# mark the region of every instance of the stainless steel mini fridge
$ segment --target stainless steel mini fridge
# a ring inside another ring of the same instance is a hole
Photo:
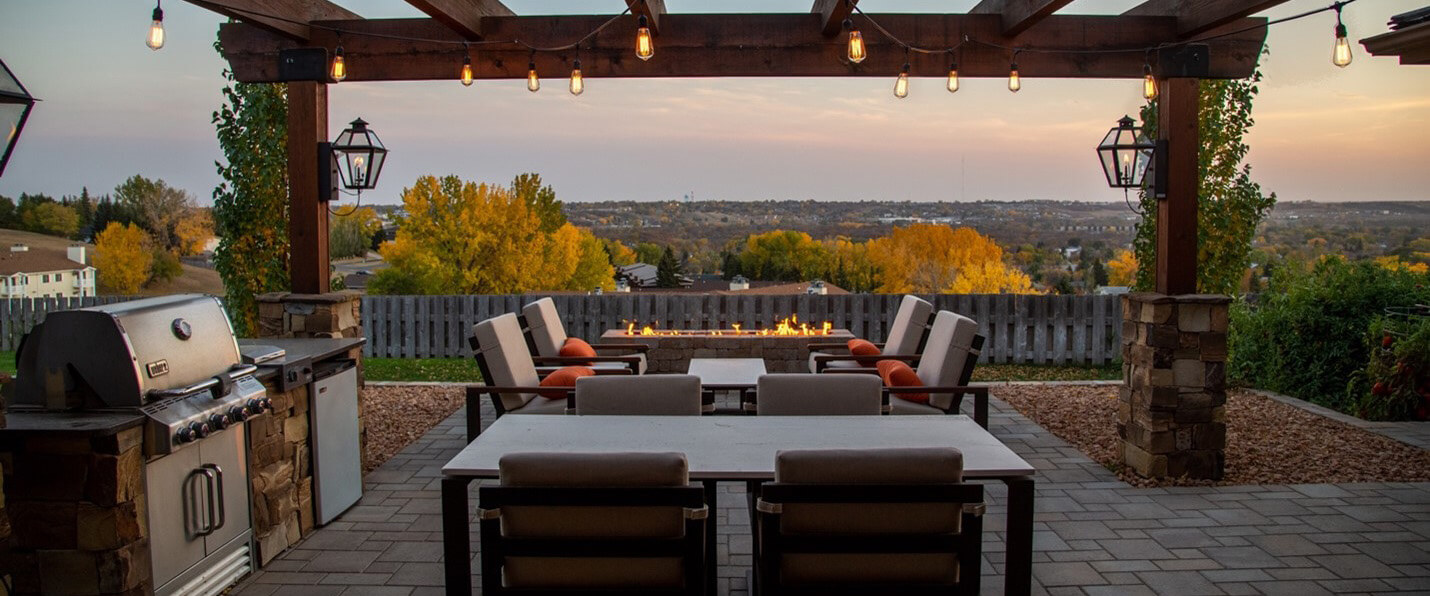
[[[358,417],[358,380],[355,362],[351,360],[336,360],[321,363],[313,368],[314,381],[311,386],[310,406],[314,475],[313,485],[317,525],[327,524],[354,504],[362,496],[362,477]]]

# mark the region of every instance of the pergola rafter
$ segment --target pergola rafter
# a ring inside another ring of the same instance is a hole
[[[360,19],[359,15],[327,0],[186,0],[191,3],[236,20],[241,21],[289,40],[306,43],[311,37],[312,29],[308,23],[327,20]]]
[[[433,18],[464,38],[470,40],[483,40],[483,20],[489,17],[500,16],[510,16],[515,14],[499,0],[407,0],[407,2]]]
[[[666,13],[666,9],[664,0],[625,0],[633,15],[647,17],[648,25],[651,31],[652,35],[660,35],[660,24],[662,16]]]
[[[1175,16],[1178,21],[1178,36],[1183,39],[1195,37],[1222,27],[1245,17],[1284,3],[1288,0],[1147,0],[1122,14],[1126,16]]]
[[[811,13],[820,16],[820,31],[824,37],[835,37],[842,29],[844,20],[850,17],[858,0],[815,0]]]
[[[970,10],[970,14],[1001,14],[1004,34],[1010,36],[1019,34],[1051,15],[1061,8],[1072,2],[1072,0],[983,0]]]

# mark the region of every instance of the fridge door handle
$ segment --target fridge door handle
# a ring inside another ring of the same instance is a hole
[[[214,484],[217,478],[214,472],[207,464],[196,471],[205,477],[207,486],[208,524],[206,528],[198,532],[197,536],[207,536],[213,534],[222,524],[216,522],[219,508],[215,504],[215,493]]]
[[[224,493],[223,472],[219,465],[211,464],[204,464],[203,468],[212,472],[212,485],[215,489],[211,492],[211,507],[216,513],[216,520],[209,531],[210,534],[225,526],[226,520],[226,510]],[[216,493],[216,500],[212,498]]]

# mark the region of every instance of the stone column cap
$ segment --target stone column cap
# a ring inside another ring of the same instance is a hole
[[[1169,295],[1153,292],[1131,292],[1125,295],[1130,301],[1141,303],[1160,304],[1186,304],[1190,303],[1199,304],[1223,304],[1231,302],[1232,298],[1226,295],[1214,294],[1191,294]]]
[[[271,292],[258,295],[255,299],[261,303],[294,303],[335,304],[349,302],[361,298],[362,292],[355,290],[343,290],[319,294],[306,294],[286,292]]]

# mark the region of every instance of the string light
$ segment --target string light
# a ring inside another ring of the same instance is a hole
[[[463,65],[460,72],[460,81],[463,86],[471,86],[474,80],[474,76],[470,51],[467,52],[469,53],[465,56]]]
[[[573,61],[573,69],[571,73],[569,89],[571,94],[578,96],[584,92],[584,81],[581,69],[581,63],[579,57]]]
[[[1353,58],[1349,41],[1347,29],[1341,19],[1341,12],[1344,2],[1338,2],[1333,6],[1336,13],[1337,23],[1335,29],[1336,39],[1332,57],[1332,63],[1337,66],[1343,68],[1347,66],[1351,63]]]
[[[847,50],[847,57],[850,62],[856,64],[860,63],[867,58],[867,50],[864,40],[860,31],[853,26],[852,20],[846,18],[843,22],[843,27],[849,31]]]
[[[1143,91],[1144,99],[1150,102],[1156,99],[1158,95],[1158,89],[1156,80],[1151,69],[1150,64],[1144,64]]]
[[[907,97],[909,92],[909,77],[910,65],[907,61],[903,66],[901,73],[896,80],[893,91],[895,97],[902,99]]]
[[[1021,88],[1021,81],[1018,66],[1016,60],[1017,54],[1019,50],[1014,50],[1013,59],[1010,65],[1010,71],[1008,79],[1008,88],[1010,92],[1017,93]]]
[[[347,77],[347,72],[343,48],[341,44],[341,35],[339,34],[337,44],[334,51],[334,57],[331,63],[330,72],[331,79],[339,83]]]
[[[951,93],[956,93],[959,88],[959,80],[957,64],[958,63],[954,62],[950,65],[946,83],[947,90]]]
[[[161,0],[156,0],[156,6],[152,13],[152,21],[146,42],[146,45],[153,50],[157,51],[163,47],[165,39],[165,31],[163,25],[163,12],[161,6]]]
[[[636,53],[637,57],[646,62],[653,57],[654,53],[653,41],[650,30],[647,25],[647,17],[644,15],[639,15],[638,28],[636,39]]]
[[[530,92],[534,93],[540,90],[540,80],[537,73],[534,60],[530,61],[527,76],[527,87]]]

